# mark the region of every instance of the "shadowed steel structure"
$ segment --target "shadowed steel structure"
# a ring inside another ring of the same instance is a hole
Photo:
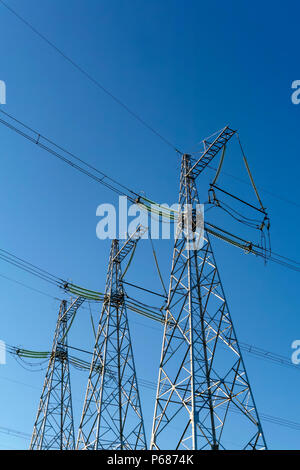
[[[119,249],[119,240],[112,240],[106,284],[104,301],[99,323],[91,366],[78,436],[77,449],[96,450],[103,449],[126,450],[141,450],[146,449],[146,440],[132,347],[130,335],[122,281],[121,262],[130,251],[134,249],[143,231],[139,230]]]
[[[78,297],[67,310],[65,299],[61,302],[52,350],[44,383],[32,436],[30,447],[31,450],[73,450],[75,447],[75,441],[73,416],[71,390],[69,366],[67,340],[67,333],[69,328],[70,322],[75,315],[77,310],[83,302],[83,298]]]
[[[241,449],[265,449],[266,444],[250,385],[219,275],[209,238],[205,230],[202,248],[194,238],[192,249],[187,249],[186,245],[191,233],[195,232],[195,216],[199,202],[195,180],[213,158],[226,144],[235,132],[226,126],[214,139],[203,141],[204,149],[200,158],[196,161],[186,154],[182,156],[179,203],[183,214],[187,203],[193,208],[191,218],[182,223],[186,224],[182,237],[175,240],[162,347],[151,440],[151,449],[223,449],[227,447],[226,442],[234,440]]]

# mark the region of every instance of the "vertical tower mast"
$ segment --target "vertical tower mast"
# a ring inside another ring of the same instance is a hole
[[[265,448],[266,444],[239,346],[234,329],[208,235],[204,232],[204,245],[198,249],[186,249],[187,239],[184,232],[182,238],[176,238],[174,248],[162,348],[151,440],[151,449],[222,449],[228,447],[247,449],[258,449]],[[195,179],[235,131],[225,128],[214,142],[206,145],[203,155],[193,166],[189,155],[182,156],[179,202],[183,213],[187,204],[190,204],[195,214],[199,201],[195,183]],[[191,225],[195,227],[195,221],[192,217]]]
[[[105,449],[126,450],[141,450],[146,449],[146,443],[142,413],[133,354],[123,290],[121,266],[121,262],[132,249],[141,235],[139,230],[120,249],[118,240],[112,240],[106,284],[104,301],[99,323],[91,366],[78,436],[77,448],[93,450]]]
[[[78,297],[67,310],[65,299],[61,303],[50,358],[34,427],[30,447],[31,450],[48,450],[52,449],[63,450],[71,450],[75,448],[73,416],[71,390],[68,355],[67,336],[70,320],[74,315],[78,307],[83,303],[84,299]]]

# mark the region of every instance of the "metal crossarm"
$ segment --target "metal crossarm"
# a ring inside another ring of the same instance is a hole
[[[188,171],[187,176],[196,178],[205,168],[213,159],[217,154],[226,144],[237,131],[230,129],[227,125],[218,135],[212,142],[209,138],[203,141],[204,148],[203,152],[201,156],[191,167]]]
[[[85,300],[85,298],[80,296],[75,299],[75,300],[69,307],[65,312],[63,315],[62,320],[68,321],[74,316],[78,309],[83,303]]]
[[[135,247],[137,243],[147,230],[147,228],[141,225],[139,225],[136,231],[133,233],[119,250],[117,254],[115,255],[114,260],[114,261],[118,262],[122,262],[131,250]]]

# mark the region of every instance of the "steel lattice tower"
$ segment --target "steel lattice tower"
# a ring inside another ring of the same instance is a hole
[[[208,235],[205,230],[203,248],[186,250],[186,235],[175,240],[162,347],[150,449],[223,449],[231,446],[225,441],[235,441],[231,447],[237,448],[237,439],[241,449],[266,449],[266,444],[241,353],[231,318]],[[195,180],[199,174],[235,132],[226,127],[213,144],[205,144],[205,150],[201,158],[194,164],[188,154],[182,156],[179,203],[183,213],[185,204],[191,204],[194,214],[199,203]],[[194,216],[189,223],[195,225]]]
[[[105,295],[94,350],[79,430],[77,448],[93,450],[105,449],[124,450],[141,450],[146,449],[146,441],[135,367],[123,290],[121,266],[121,262],[135,245],[140,235],[136,234],[124,244],[120,251],[118,240],[112,240],[106,284]]]
[[[67,309],[65,299],[61,303],[54,338],[52,350],[44,383],[36,419],[31,440],[30,449],[37,450],[73,450],[75,445],[72,402],[67,343],[67,336],[69,321],[77,309],[85,299],[79,298],[73,302],[71,306]]]

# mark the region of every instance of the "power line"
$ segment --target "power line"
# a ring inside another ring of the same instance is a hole
[[[51,295],[33,287],[26,284],[10,277],[4,275],[0,273],[0,277],[15,283],[16,284],[21,285],[21,286],[43,295],[58,301],[62,301],[63,300],[59,298]]]
[[[44,36],[25,20],[21,17],[13,10],[9,7],[1,0],[4,5],[7,8],[15,14],[19,18],[37,34],[61,55],[74,66],[82,73],[91,81],[95,84],[113,99],[120,105],[129,113],[142,124],[154,133],[163,140],[174,149],[178,151],[173,145],[154,129],[150,126],[142,119],[137,114],[132,111],[121,101],[105,88],[89,74],[71,59],[67,56]],[[276,424],[280,424],[284,426],[291,427],[294,429],[300,430],[300,424],[280,418],[273,417],[269,415],[262,415],[262,419],[268,420]],[[288,264],[284,262],[280,261],[281,264],[288,266]],[[278,262],[278,260],[272,259],[272,261]],[[79,171],[83,171],[82,169]],[[74,164],[71,165],[74,166]]]
[[[300,423],[282,418],[263,413],[260,414],[261,419],[267,422],[295,430],[300,431]],[[140,383],[142,387],[152,390],[156,390],[156,385],[153,381],[146,379],[139,379],[139,383]],[[245,349],[245,345],[253,350],[258,350],[263,351],[268,354],[268,359],[270,359],[271,355],[282,358],[286,360],[283,356],[280,356],[244,343],[240,343],[244,346],[241,348],[251,352],[247,349]],[[11,430],[7,428],[0,427],[0,433],[3,429],[3,432],[8,433],[12,432],[17,437],[23,437],[28,436],[24,433],[19,431]],[[68,347],[85,353],[92,354],[91,352],[84,350],[80,348],[70,346]],[[82,361],[78,358],[78,366],[81,367],[86,368],[86,361]],[[233,408],[229,411],[235,412],[238,411]],[[15,347],[9,346],[10,349],[15,350]],[[24,385],[28,384],[22,383]]]
[[[17,127],[13,124],[1,118],[0,121],[4,125],[62,161],[104,186],[120,195],[126,196],[131,202],[136,203],[141,199],[145,200],[146,204],[142,203],[141,205],[145,210],[152,211],[151,207],[147,206],[147,201],[151,201],[146,198],[140,196],[139,194],[118,182],[75,155],[55,143],[12,116],[0,109],[0,112],[22,127]],[[214,236],[235,246],[253,253],[258,256],[262,256],[260,248],[224,230],[214,226],[206,221],[205,229]],[[299,264],[298,262],[277,254],[270,256],[269,260],[295,271],[299,271]],[[155,207],[154,212],[160,214],[161,206],[154,203]],[[90,169],[88,170],[81,165],[73,162],[70,157],[75,159],[84,165]],[[162,217],[168,215],[171,220],[170,214],[162,213]],[[28,134],[29,130],[33,135]],[[101,178],[96,174],[101,174]],[[248,248],[251,244],[251,250]],[[48,144],[43,144],[43,141]]]
[[[290,359],[286,357],[272,352],[247,343],[240,342],[239,344],[241,349],[242,350],[260,359],[270,361],[279,365],[290,368],[300,371],[300,367],[292,363]],[[55,300],[62,300],[58,298],[30,286],[0,273],[0,276],[8,280],[16,283],[33,291],[44,295],[54,299]],[[156,309],[158,312],[151,312],[156,316],[151,318],[151,319],[163,324],[163,317],[159,308],[151,306],[151,309]],[[149,308],[149,306],[136,300],[131,298],[128,295],[128,298],[132,301],[132,305],[140,306],[140,308],[145,307]],[[71,346],[68,346],[69,348],[76,349],[79,351],[91,354],[91,353],[85,350]],[[148,292],[164,297],[162,294],[158,294],[154,292],[146,290]],[[135,285],[124,281],[123,282],[130,285],[134,287],[139,287]],[[149,327],[148,325],[141,324],[144,326]],[[136,313],[142,314],[140,311]],[[154,328],[158,331],[160,329]]]
[[[0,0],[1,3],[13,14],[36,34],[72,65],[92,82],[121,106],[136,119],[176,151],[182,154],[175,146],[151,126],[144,121],[141,117],[134,112],[124,103],[107,89],[97,80],[93,77],[47,38],[23,17],[12,8],[6,4],[3,0]],[[29,129],[38,135],[38,138],[43,138],[50,143],[79,161],[83,163],[91,169],[103,175],[104,179],[108,179],[134,194],[138,195],[106,175],[102,172],[60,147],[23,124],[10,116],[13,119]],[[262,189],[263,191],[287,203],[300,207],[298,203],[279,196],[263,188]],[[227,172],[222,172],[225,174],[245,184],[249,185],[249,183],[238,177]],[[84,170],[80,168],[68,161],[70,165],[87,174],[92,178],[97,180],[96,176],[89,174]],[[296,270],[295,268],[291,268],[287,263],[281,262],[275,259],[270,260],[287,267]],[[114,191],[118,192],[115,188],[111,187],[104,182],[105,181],[98,181],[105,185]],[[217,169],[209,165],[208,168],[215,170]],[[54,152],[49,149],[45,148],[44,149],[49,151],[54,154]],[[62,157],[56,154],[57,157],[63,159]],[[5,114],[9,115],[1,111]]]
[[[6,250],[0,249],[0,259],[14,266],[19,268],[28,273],[33,275],[38,278],[58,287],[62,287],[64,285],[65,281],[57,276],[56,276],[33,264],[28,262],[21,258],[14,255]]]
[[[273,424],[285,427],[298,431],[300,431],[300,423],[283,418],[270,415],[269,414],[261,413],[260,415],[262,420],[269,422]],[[248,352],[254,352],[255,355],[257,350],[266,354],[265,358],[272,360],[272,356],[276,358],[280,358],[280,362],[274,361],[281,365],[285,365],[287,358],[278,355],[247,344],[245,343],[241,343],[242,349],[244,349]],[[28,434],[8,428],[0,427],[0,432],[13,435],[17,437],[27,438]],[[156,384],[150,380],[146,379],[140,379],[139,381],[142,387],[147,388],[151,390],[155,390]],[[80,367],[86,368],[86,361],[78,359],[75,365],[77,364],[79,368]],[[86,353],[91,354],[90,352],[83,349],[69,346],[73,349]],[[7,345],[10,353],[15,353],[16,349],[15,347]],[[230,411],[237,412],[233,407]],[[11,380],[4,377],[1,377],[7,380]],[[22,385],[27,385],[26,383],[22,383]],[[257,356],[261,358],[260,354]]]
[[[56,46],[47,38],[34,27],[23,17],[13,9],[9,6],[2,0],[0,0],[1,3],[13,14],[36,34],[49,45],[57,52],[66,60],[70,63],[79,71],[84,75],[93,83],[109,96],[116,102],[121,106],[131,115],[152,132],[156,135],[168,145],[173,148],[176,152],[183,153],[177,149],[176,146],[169,141],[151,126],[146,123],[143,119],[134,112],[125,104],[110,92],[88,73],[81,67],[71,59]],[[260,186],[259,188],[264,192],[268,194],[272,197],[279,199],[288,204],[300,207],[300,205],[296,202],[274,193]],[[244,184],[250,185],[250,183],[237,176],[223,170],[223,174],[224,174]],[[206,166],[212,170],[216,171],[216,168],[210,165]]]
[[[291,358],[286,357],[258,347],[243,342],[239,342],[240,348],[249,354],[253,355],[259,359],[266,360],[272,362],[281,366],[291,368],[300,372],[300,368],[297,364],[292,363]]]
[[[49,273],[49,277],[40,275],[40,273],[46,273],[48,272],[4,250],[0,249],[0,258],[6,262],[49,283],[57,287],[65,289],[66,294],[71,295],[74,293],[79,296],[86,296],[85,292],[81,290],[75,291],[70,289],[68,292],[67,288],[69,285],[67,282]],[[153,319],[157,317],[161,319],[162,318],[161,309],[155,306],[150,306],[128,296],[127,295],[126,304],[129,309],[135,312]],[[61,300],[56,297],[50,295],[7,276],[0,274],[0,276],[17,284],[57,300]],[[98,295],[97,302],[103,300],[103,296],[101,293],[97,293]],[[2,256],[4,252],[7,256]],[[148,290],[148,292],[153,293],[153,292]]]
[[[181,153],[174,144],[173,144],[165,137],[153,127],[146,122],[143,118],[131,109],[121,100],[104,86],[88,72],[84,69],[59,48],[43,34],[39,31],[23,17],[12,8],[6,4],[3,0],[0,1],[6,8],[29,28],[52,48],[68,62],[90,81],[100,89],[112,99],[141,124],[158,137],[165,143],[174,150],[179,153]]]
[[[300,423],[282,418],[263,413],[260,413],[261,419],[267,422],[295,430],[300,431]],[[156,390],[156,384],[152,381],[144,378],[138,380],[142,387],[152,390]],[[24,437],[27,435],[19,431],[11,430],[7,428],[0,427],[0,432],[10,433],[11,432],[17,436],[15,437]],[[78,365],[79,369],[80,368],[86,369],[86,361],[82,361],[81,359],[77,359],[77,363],[75,360],[77,358],[73,358],[74,362],[74,365]],[[263,351],[268,354],[270,360],[270,355],[280,357],[273,353],[268,352],[250,345],[246,345],[246,343],[241,343],[245,346],[258,350]],[[80,348],[70,346],[68,347],[85,353],[92,354],[91,352],[84,350]],[[16,348],[12,346],[8,346],[10,347],[12,353],[15,353]],[[238,411],[233,408],[229,411],[235,412]],[[24,385],[28,384],[22,383]],[[250,352],[249,350],[246,351]]]
[[[8,434],[9,435],[14,437],[21,438],[27,440],[32,436],[27,433],[9,428],[1,426],[0,427],[0,433]]]
[[[259,189],[272,197],[279,199],[288,204],[293,205],[300,208],[300,204],[294,201],[292,201],[284,197],[278,195],[260,186],[258,186]],[[241,178],[226,171],[222,170],[222,174],[223,174],[244,184],[251,187],[251,183],[250,183],[242,178]],[[206,166],[211,170],[216,171],[218,170],[214,166],[208,165]]]
[[[0,122],[23,137],[67,164],[104,186],[120,195],[125,195],[132,201],[134,201],[133,195],[138,197],[139,195],[125,186],[115,180],[96,168],[81,159],[77,156],[58,145],[40,133],[34,130],[22,122],[0,109],[1,113],[5,115],[10,119],[24,128],[24,130],[18,128],[10,122],[0,119]],[[70,157],[81,163],[90,169],[88,170],[72,161],[69,157]],[[30,131],[33,135],[26,133],[25,130]],[[100,177],[89,170],[101,175]],[[129,193],[129,195],[124,192],[125,189]],[[42,142],[44,141],[48,144],[46,145]],[[106,180],[110,181],[109,184]],[[58,152],[59,149],[61,153]]]

